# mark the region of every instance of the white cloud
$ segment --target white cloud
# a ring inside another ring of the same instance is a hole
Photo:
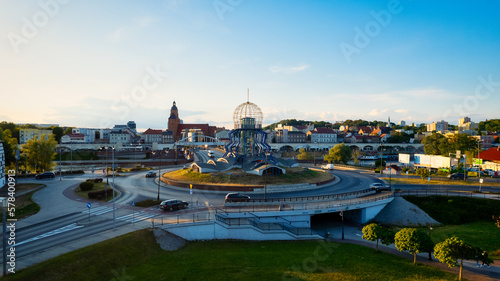
[[[287,74],[291,73],[295,73],[306,70],[307,69],[311,66],[309,65],[304,64],[302,65],[291,67],[272,66],[268,69],[272,72],[275,73],[287,73]]]

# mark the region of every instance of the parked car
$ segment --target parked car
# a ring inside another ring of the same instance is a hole
[[[145,175],[146,178],[151,177],[156,177],[156,172],[152,171],[148,171]]]
[[[225,201],[226,203],[231,202],[245,202],[249,201],[250,197],[250,196],[239,193],[228,193],[225,198]]]
[[[467,175],[464,175],[464,173],[453,173],[455,174],[451,174],[446,177],[450,180],[462,180],[467,179]]]
[[[392,188],[388,185],[378,182],[376,183],[374,183],[370,184],[370,188],[373,189],[374,189],[378,192],[383,191],[381,190],[385,190],[390,191],[391,189]]]
[[[53,178],[55,178],[55,173],[53,172],[44,172],[44,173],[36,175],[35,178],[36,179]]]
[[[103,182],[103,178],[94,178],[90,179],[85,180],[88,182],[92,182],[96,183]]]
[[[334,165],[332,164],[328,164],[321,166],[322,169],[327,170],[332,170],[334,169]]]
[[[174,199],[170,199],[168,200],[162,201],[159,207],[163,210],[168,210],[170,211],[177,210],[185,208],[187,208],[189,203],[181,200]]]

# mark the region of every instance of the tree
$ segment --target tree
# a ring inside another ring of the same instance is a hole
[[[35,173],[37,170],[46,171],[51,169],[53,164],[52,161],[53,157],[56,155],[55,151],[57,144],[52,133],[49,137],[45,136],[40,139],[36,136],[30,140],[22,146],[22,151],[27,154],[28,167],[31,169],[35,169]]]
[[[375,161],[375,167],[380,167],[382,165],[384,167],[386,166],[386,162],[384,160],[378,159]]]
[[[360,161],[359,158],[361,155],[359,149],[352,149],[352,158],[354,162],[355,165],[359,165]]]
[[[363,235],[362,238],[368,241],[376,241],[376,251],[378,251],[378,244],[383,232],[383,227],[382,227],[375,223],[373,223],[365,226],[362,230]]]
[[[477,254],[477,249],[454,236],[449,238],[442,242],[435,245],[434,250],[435,256],[440,262],[445,263],[450,267],[454,267],[457,266],[457,260],[460,259],[459,281],[462,277],[463,261],[465,259],[474,259]]]
[[[422,140],[422,144],[424,144],[424,150],[425,154],[436,155],[442,155],[442,149],[444,149],[447,145],[447,139],[444,135],[437,133],[435,133],[431,135],[426,137]]]
[[[335,145],[333,148],[330,149],[328,154],[324,156],[324,160],[329,162],[330,163],[333,161],[337,163],[341,162],[345,164],[350,160],[352,156],[351,153],[351,148],[343,143]]]
[[[15,156],[16,154],[16,150],[18,150],[17,140],[13,137],[11,132],[9,128],[3,131],[0,128],[0,139],[4,141],[4,149],[5,161],[6,167],[11,167],[9,168],[15,167],[15,163],[16,161]]]
[[[394,232],[389,229],[386,228],[375,223],[373,223],[365,226],[362,230],[363,235],[362,238],[368,241],[377,241],[376,246],[376,251],[378,251],[378,249],[379,239],[385,245],[389,245],[393,243],[394,243]]]
[[[61,138],[64,134],[64,129],[60,127],[56,126],[55,126],[53,127],[52,128],[52,133],[54,134],[55,138],[55,140],[59,143],[61,142]]]
[[[427,246],[426,235],[428,238],[428,235],[419,230],[415,228],[404,228],[395,234],[395,244],[396,248],[400,251],[408,251],[409,253],[414,255],[414,264],[416,264],[416,254],[428,250]]]
[[[492,219],[496,221],[496,226],[500,228],[500,215],[498,216],[493,215],[492,218]]]
[[[416,172],[417,175],[421,176],[421,178],[422,180],[430,176],[430,174],[428,170],[424,168],[418,168]]]
[[[312,155],[303,148],[302,147],[299,151],[299,154],[297,155],[297,159],[302,160],[308,160],[312,159]]]

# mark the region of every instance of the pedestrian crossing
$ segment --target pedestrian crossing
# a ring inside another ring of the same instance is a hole
[[[83,227],[85,226],[81,225],[77,225],[77,223],[73,223],[71,224],[52,231],[42,234],[37,236],[20,242],[12,246],[17,246],[30,242],[34,241],[51,236]]]
[[[99,215],[107,213],[112,211],[113,209],[112,207],[102,206],[98,206],[100,207],[92,208],[90,209],[90,213],[92,215]],[[81,212],[87,214],[89,213],[89,211],[87,210],[85,210]]]
[[[137,212],[131,214],[116,218],[118,220],[120,220],[128,222],[133,223],[149,219],[150,218],[155,217],[157,214],[145,212]]]

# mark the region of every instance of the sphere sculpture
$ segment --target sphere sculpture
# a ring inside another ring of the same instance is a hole
[[[263,114],[260,108],[255,104],[248,101],[247,102],[239,105],[235,110],[233,115],[234,129],[262,129]]]

